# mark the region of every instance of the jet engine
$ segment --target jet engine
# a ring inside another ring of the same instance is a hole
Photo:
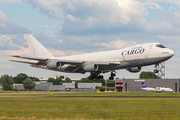
[[[130,72],[134,73],[139,72],[141,71],[141,67],[134,67],[126,69]]]
[[[61,67],[61,65],[62,67],[61,62],[57,61],[53,61],[51,63],[50,61],[47,65],[47,68],[52,69],[56,69]]]
[[[91,64],[84,66],[84,68],[83,69],[87,72],[91,72],[98,71],[99,68],[97,64]]]

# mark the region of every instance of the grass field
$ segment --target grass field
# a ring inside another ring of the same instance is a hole
[[[30,94],[20,94],[23,96],[17,97],[16,96],[10,97],[0,97],[0,119],[29,119],[41,120],[50,119],[55,120],[53,119],[62,120],[86,120],[90,119],[95,120],[135,120],[165,120],[176,120],[180,119],[180,98],[145,98],[141,97],[137,98],[99,98],[89,97],[85,98],[73,97],[35,97],[43,94],[31,94],[32,97],[27,96]],[[57,93],[53,95],[65,95],[70,96],[68,95],[91,96],[99,95],[106,96],[112,96],[122,95],[129,96],[127,95],[134,96],[175,96],[180,96],[180,93],[162,93],[158,94],[154,93],[99,93],[101,94],[95,93]],[[42,95],[50,95],[47,92]],[[4,92],[1,96],[6,94]]]
[[[63,92],[53,92],[55,94],[51,95],[49,94],[52,93],[52,92],[30,92],[24,91],[26,92],[2,92],[1,91],[0,96],[134,96],[139,97],[148,96],[157,97],[155,96],[161,97],[165,96],[177,98],[180,98],[180,93],[153,93],[155,92],[151,93],[116,93],[118,92],[106,93],[103,92],[99,93],[79,93]]]

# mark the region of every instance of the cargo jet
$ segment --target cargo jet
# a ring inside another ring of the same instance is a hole
[[[111,72],[109,79],[113,80],[116,74],[115,75],[115,70],[125,69],[133,73],[139,72],[143,66],[147,66],[152,65],[158,66],[158,64],[167,60],[171,58],[174,54],[174,52],[166,47],[159,43],[151,43],[141,44],[116,50],[99,52],[90,53],[77,55],[65,56],[59,57],[55,57],[40,43],[31,35],[25,35],[25,39],[26,39],[30,50],[32,55],[32,57],[28,57],[15,55],[12,55],[12,57],[20,58],[30,60],[32,60],[27,62],[25,61],[10,60],[10,61],[30,64],[33,67],[40,68],[57,71],[61,72],[74,73],[83,73],[90,72],[89,80],[90,79],[102,79],[103,77],[101,73]],[[158,70],[155,69],[156,73]]]
[[[153,92],[159,92],[159,93],[163,91],[169,92],[173,92],[173,89],[164,87],[153,87],[155,88],[151,87],[147,87],[145,83],[143,81],[142,84],[142,88],[141,89],[148,91],[153,91],[151,92],[155,91]]]

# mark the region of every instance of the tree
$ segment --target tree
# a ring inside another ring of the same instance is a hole
[[[28,78],[28,76],[26,74],[22,73],[18,74],[17,76],[13,77],[14,81],[14,83],[21,84],[22,84],[24,80]]]
[[[67,77],[65,80],[65,81],[62,82],[66,83],[72,83],[71,79]]]
[[[54,80],[56,81],[56,85],[60,85],[61,82],[63,82],[61,78],[59,77],[58,77]]]
[[[156,75],[152,72],[141,72],[140,76],[138,77],[141,79],[158,79],[158,76]]]
[[[54,78],[48,78],[47,82],[52,82],[54,86],[56,83]]]
[[[33,77],[29,76],[31,77],[27,77],[34,81],[39,81],[39,78]]]
[[[34,81],[29,78],[27,78],[27,79],[23,81],[23,85],[25,90],[33,90],[36,84],[35,85]]]
[[[3,88],[3,90],[7,91],[8,90],[12,90],[13,88],[13,81],[12,76],[6,75],[2,75],[0,79],[0,83]]]

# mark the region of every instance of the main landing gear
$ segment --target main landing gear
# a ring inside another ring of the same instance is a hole
[[[92,72],[89,77],[89,80],[98,79],[103,79],[103,77],[104,76],[100,75],[100,73],[98,73]]]
[[[114,80],[115,75],[116,77],[115,71],[111,71],[111,76],[110,74],[109,80]]]
[[[92,72],[89,77],[89,80],[98,79],[103,79],[104,78],[101,74],[100,76],[100,72]],[[111,73],[109,79],[110,80],[114,80],[115,75],[116,76],[115,72],[116,73],[115,71],[111,71]]]

